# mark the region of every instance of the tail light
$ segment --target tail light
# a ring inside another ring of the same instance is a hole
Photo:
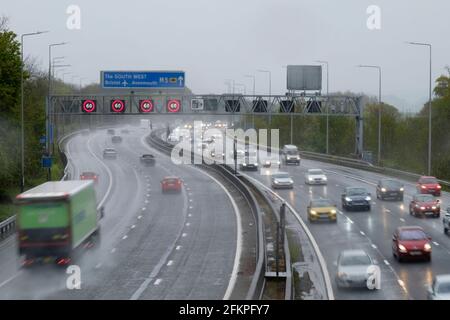
[[[62,259],[58,259],[57,262],[58,265],[66,265],[70,263],[71,261],[71,259],[69,258],[60,258]]]

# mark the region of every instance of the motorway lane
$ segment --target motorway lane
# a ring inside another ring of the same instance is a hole
[[[111,170],[113,183],[109,198],[105,205],[105,218],[102,224],[102,243],[99,253],[88,252],[79,259],[82,272],[82,290],[65,290],[66,275],[54,268],[40,268],[30,271],[20,270],[12,280],[0,286],[0,298],[112,299],[147,298],[169,298],[175,295],[179,299],[195,298],[221,299],[227,287],[232,268],[236,245],[236,230],[233,208],[220,188],[205,176],[193,170],[184,170],[167,162],[154,168],[141,168],[137,155],[132,153],[131,149],[145,148],[140,139],[142,132],[136,130],[136,134],[125,138],[125,143],[117,147],[119,154],[118,160],[104,161],[100,160],[103,148],[109,145],[110,137],[102,132],[91,135],[88,143],[81,137],[75,139],[70,145],[72,158],[78,171],[92,170],[100,173],[99,194],[105,192],[103,183],[108,175],[101,161]],[[181,195],[161,195],[159,181],[165,175],[178,169],[188,185]],[[212,191],[219,206],[212,213],[209,207],[210,200],[204,192],[204,185],[208,185],[208,192]],[[0,252],[0,260],[12,260],[14,256],[10,251]],[[169,268],[176,271],[171,277]],[[165,266],[160,264],[170,257]],[[138,142],[131,148],[126,146]],[[148,280],[155,280],[156,285]],[[90,154],[89,148],[95,155]]]
[[[426,287],[431,281],[434,274],[449,273],[450,265],[450,255],[448,249],[448,237],[444,235],[440,226],[441,219],[419,219],[409,216],[408,209],[408,204],[414,189],[405,182],[406,187],[405,200],[403,206],[398,202],[381,201],[373,198],[372,212],[343,212],[338,215],[338,228],[323,224],[308,224],[312,231],[326,260],[332,279],[336,276],[334,263],[340,250],[352,248],[361,248],[365,250],[379,262],[382,269],[382,281],[381,290],[377,292],[369,292],[349,290],[334,290],[337,299],[367,299],[371,298],[380,299],[400,299],[404,298],[421,299],[426,299]],[[294,191],[276,191],[294,206],[306,221],[306,207],[309,200],[316,197],[326,197],[332,199],[340,208],[340,195],[343,189],[348,186],[365,186],[375,195],[374,187],[371,183],[381,177],[364,172],[358,172],[359,177],[352,178],[355,170],[303,159],[301,167],[289,166],[281,169],[290,173],[295,181]],[[429,263],[423,262],[399,263],[392,258],[391,243],[392,232],[397,227],[402,225],[421,225],[438,245],[433,245],[433,261]],[[327,171],[329,180],[327,186],[304,186],[304,173],[311,168],[321,168]],[[269,177],[257,174],[249,174],[269,185]],[[448,195],[443,195],[444,200]],[[374,181],[366,180],[370,178]]]

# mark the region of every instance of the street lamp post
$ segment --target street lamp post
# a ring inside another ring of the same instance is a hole
[[[253,82],[253,99],[255,99],[256,91],[255,93],[256,85],[256,79],[255,75],[244,75],[244,77],[248,78],[252,78]],[[254,128],[254,115],[252,111],[252,128]]]
[[[327,85],[327,101],[326,120],[326,154],[329,154],[329,100],[329,63],[328,61],[318,60],[316,62],[327,65],[326,66],[327,72],[326,71]]]
[[[51,88],[52,80],[52,76],[51,72],[52,68],[52,48],[56,46],[59,46],[67,44],[67,42],[62,42],[60,43],[54,43],[49,45],[49,64],[48,75],[49,79],[48,84],[48,94],[46,110],[46,150],[47,156],[50,156],[50,139],[49,135],[50,131],[54,128],[50,128],[50,121],[49,117],[51,100],[52,86]],[[47,180],[51,180],[51,169],[49,166],[47,176]]]
[[[432,157],[431,153],[432,149],[432,45],[428,43],[411,42],[407,42],[407,44],[421,46],[425,46],[429,47],[429,111],[428,132],[428,162],[427,169],[428,175],[431,175],[431,157]]]
[[[381,112],[382,104],[381,100],[382,76],[382,70],[380,66],[372,65],[360,65],[357,67],[364,68],[370,68],[377,69],[379,72],[379,90],[378,101],[379,105],[378,114],[378,155],[377,160],[378,164],[380,164],[381,158]]]
[[[26,33],[21,35],[21,177],[20,186],[21,192],[24,192],[25,183],[24,162],[24,106],[24,86],[23,82],[24,64],[24,48],[23,50],[24,42],[24,38],[30,36],[40,35],[41,34],[47,33],[50,31],[39,31],[31,33]]]
[[[259,72],[264,73],[268,73],[269,77],[269,100],[271,96],[271,71],[267,70],[256,70]],[[270,99],[269,101],[269,127],[271,124],[272,110],[270,102]]]

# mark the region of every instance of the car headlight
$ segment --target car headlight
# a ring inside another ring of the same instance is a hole
[[[432,210],[434,210],[438,208],[436,206],[432,206]]]
[[[331,210],[331,212],[332,214],[336,214],[336,210]]]
[[[350,202],[352,201],[352,199],[348,197],[345,197],[345,201]]]
[[[421,187],[422,189],[426,189],[426,186],[422,185]]]
[[[407,251],[406,247],[401,244],[399,244],[398,247],[399,251],[403,253],[406,253]]]
[[[270,161],[266,161],[265,164],[266,165],[270,165],[272,163]]]
[[[341,278],[346,278],[349,276],[344,272],[338,272],[338,277]]]
[[[426,207],[422,206],[421,205],[420,210],[425,210],[425,208]]]
[[[279,182],[275,180],[274,182],[275,184],[279,184]]]
[[[437,189],[441,189],[441,186],[439,185],[438,184]]]
[[[401,189],[400,187],[400,191],[403,192],[404,190],[403,186]]]
[[[316,215],[318,213],[316,211],[312,210],[310,211],[312,215]]]
[[[386,192],[386,188],[381,188],[381,190],[383,193]]]
[[[243,166],[247,166],[247,164],[245,163],[243,163]]]
[[[428,243],[427,242],[424,246],[424,250],[428,252],[432,250],[432,248],[430,244]]]
[[[312,177],[308,177],[309,182],[310,181],[313,181],[313,178]]]
[[[258,163],[255,163],[255,166],[258,166]]]
[[[369,196],[368,196],[364,199],[367,201],[371,201],[371,197]]]
[[[417,208],[419,208],[419,205],[417,204],[414,206]]]
[[[325,175],[323,178],[324,181],[327,181],[327,177]]]

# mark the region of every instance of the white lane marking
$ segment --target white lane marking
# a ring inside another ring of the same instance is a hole
[[[146,200],[144,201],[146,205],[147,204],[149,203],[149,200]]]
[[[22,272],[23,271],[19,271],[11,277],[1,283],[0,282],[0,287],[3,287],[4,286],[19,276]]]
[[[406,290],[406,287],[404,282],[402,281],[404,280],[398,279],[398,282],[401,287],[405,290]]]
[[[386,260],[384,260],[384,263],[388,266],[391,264]],[[401,281],[400,279],[399,281]]]
[[[116,248],[114,248],[111,250],[111,254],[112,253],[116,252]]]
[[[391,213],[391,210],[387,209],[384,210],[386,211],[384,212]]]
[[[187,233],[183,233],[182,236],[182,237],[186,237],[187,235]]]
[[[101,262],[99,263],[95,266],[95,269],[97,269],[101,268],[102,264]]]
[[[239,264],[242,252],[242,231],[241,214],[239,208],[236,203],[233,197],[223,184],[215,178],[207,173],[197,168],[191,167],[199,172],[208,177],[217,183],[227,195],[229,199],[232,204],[236,218],[237,228],[237,234],[235,256],[233,265],[233,269],[231,274],[227,289],[224,295],[223,299],[228,301],[235,286],[239,269]],[[141,143],[147,147],[147,148],[152,149],[145,143],[145,135],[141,139]],[[184,186],[187,188],[188,184],[187,182],[183,182]],[[182,246],[177,246],[175,250],[180,250]],[[192,202],[192,199],[189,201]]]
[[[439,243],[438,243],[434,241],[433,240],[433,244],[437,246],[439,246]]]
[[[192,193],[190,192],[187,194],[190,196],[192,196]]]
[[[121,238],[124,240],[125,240],[129,237],[126,235],[125,235]]]
[[[142,211],[145,211],[147,209],[144,207],[143,206]]]
[[[347,217],[347,219],[351,224],[355,224],[354,223],[351,219]]]
[[[189,199],[189,202],[193,202],[193,200],[191,199]]]
[[[190,223],[188,222],[184,225],[189,226],[190,226]]]
[[[157,279],[154,283],[155,286],[156,284],[156,286],[160,284],[162,281],[162,279],[161,278]]]
[[[400,221],[405,222],[405,219],[404,218],[400,218]]]
[[[134,229],[136,226],[137,225],[133,225],[132,224],[131,229]]]
[[[192,214],[188,214],[188,217],[192,217]]]
[[[339,212],[339,214],[343,215],[345,214],[341,211],[337,211]]]
[[[362,231],[360,231],[360,234],[364,236],[365,236],[365,233]]]
[[[375,244],[371,244],[371,245],[373,249],[377,249],[377,246]]]
[[[90,146],[90,143],[92,139],[92,137],[91,136],[87,142],[87,148],[89,152],[95,158],[96,158],[99,163],[106,169],[109,179],[109,184],[106,192],[104,196],[98,205],[97,208],[98,209],[103,206],[110,194],[112,189],[113,183],[113,176],[111,171],[107,165],[93,152]]]
[[[150,197],[150,196],[149,192],[147,195],[146,193],[146,197]]]
[[[167,266],[171,266],[173,264],[173,260],[169,260],[167,264]]]
[[[193,209],[193,206],[189,206],[189,209]]]
[[[140,215],[136,218],[141,219],[143,217]]]

